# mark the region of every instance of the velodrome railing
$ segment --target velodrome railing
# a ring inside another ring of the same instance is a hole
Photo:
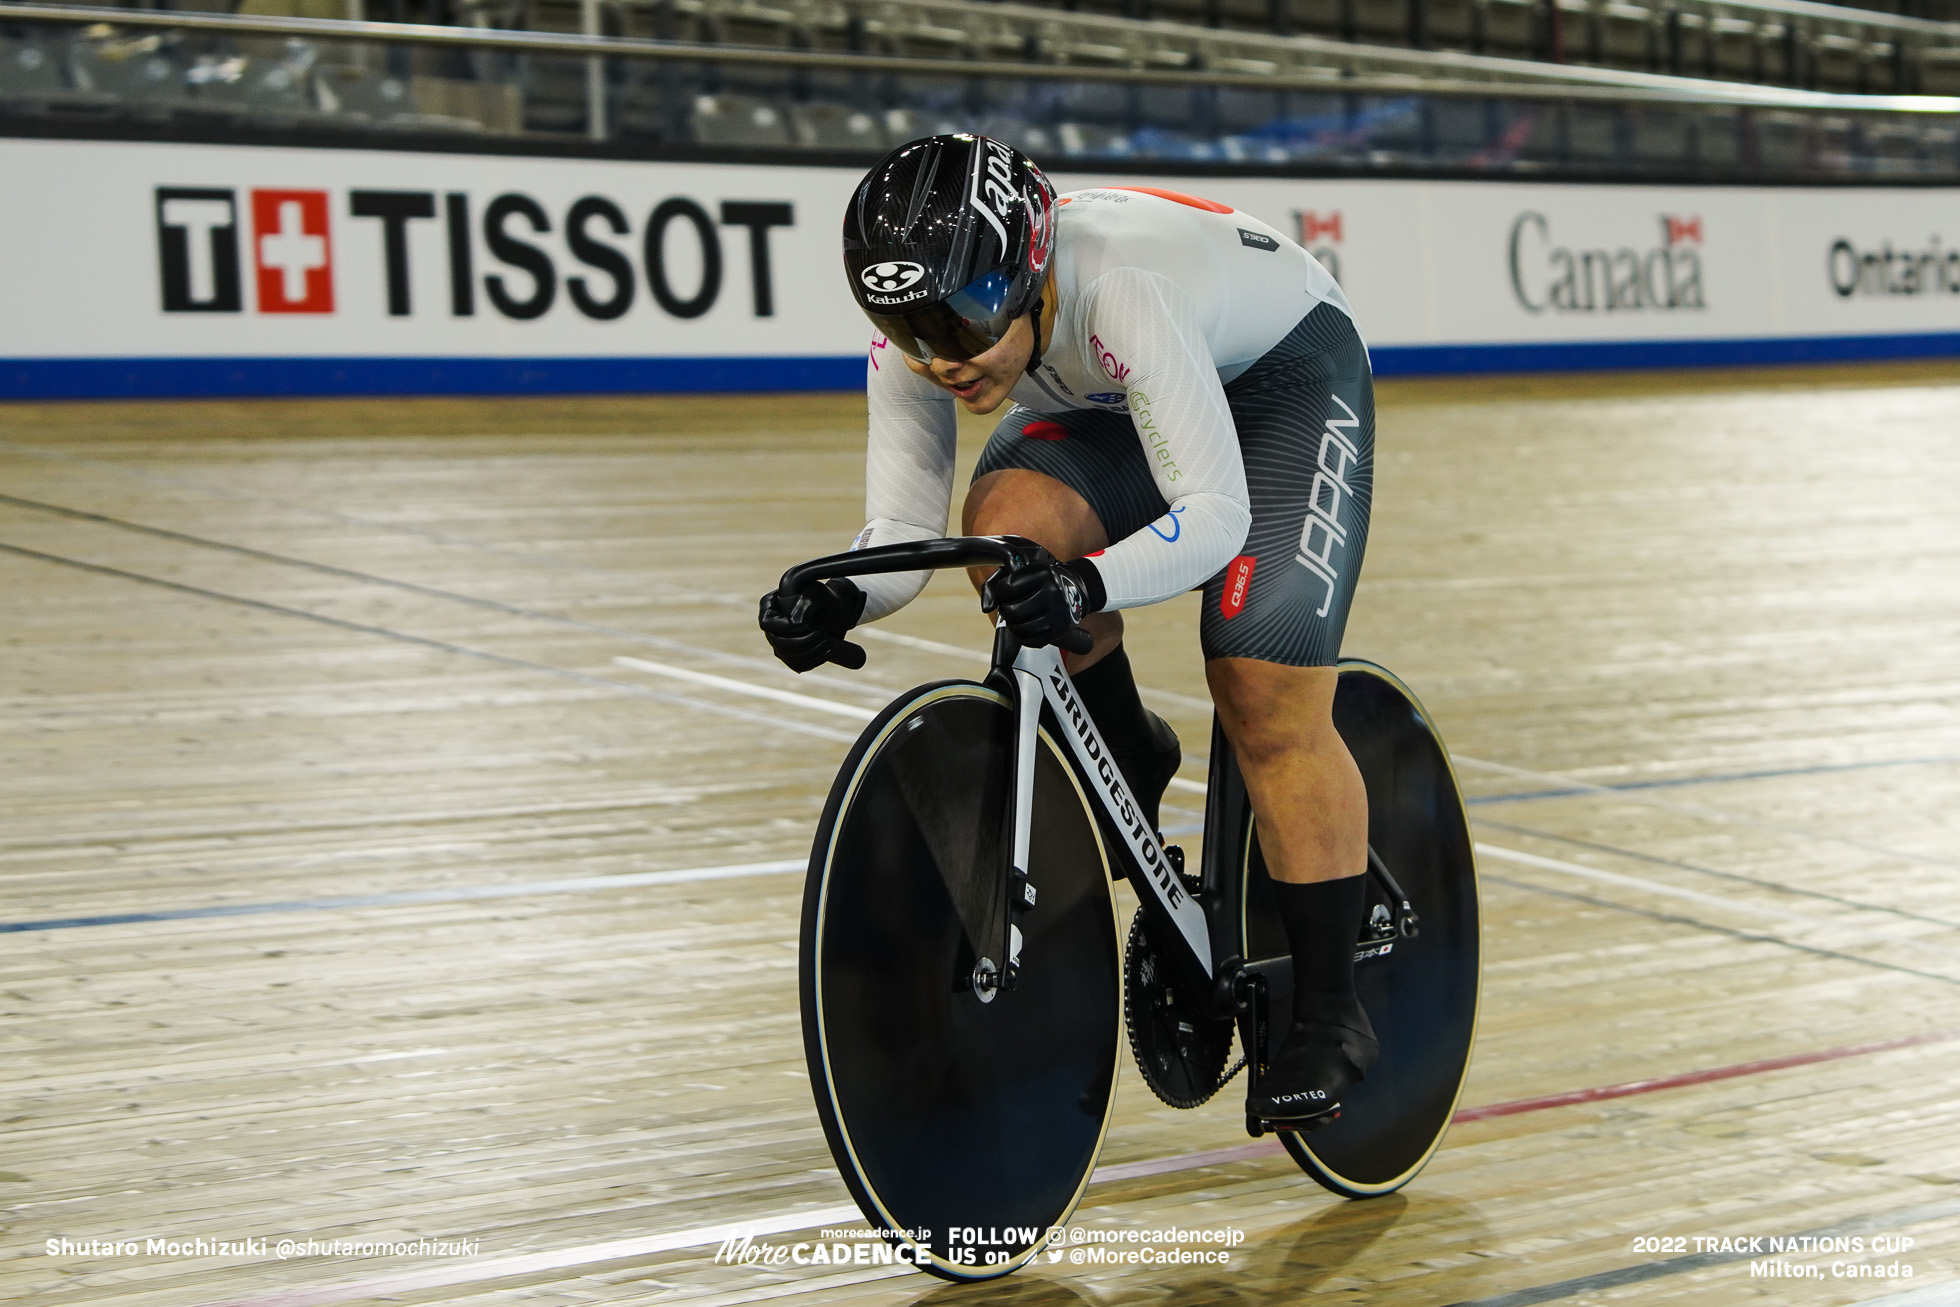
[[[1011,139],[1054,167],[1116,165],[1183,171],[1702,178],[1732,180],[1953,182],[1960,179],[1960,98],[1836,93],[1326,43],[1325,63],[1226,57],[1210,47],[1178,66],[1143,55],[1094,63],[1008,57],[1000,48],[962,58],[516,30],[0,3],[0,129],[21,133],[129,131],[199,139],[291,139],[307,133],[387,141],[466,136],[657,158],[870,157],[897,142],[936,130],[982,130]]]
[[[1960,25],[1801,0],[1289,0],[1110,0],[1105,9],[1148,11],[1155,19],[1029,4],[977,4],[956,0],[462,0],[461,13],[485,26],[963,58],[1024,57],[1053,62],[1173,67],[1218,66],[1218,61],[1342,66],[1387,47],[1582,65],[1860,93],[1960,93]],[[1362,52],[1331,48],[1329,43],[1363,46]]]

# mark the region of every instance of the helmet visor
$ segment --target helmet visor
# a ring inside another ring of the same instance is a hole
[[[943,300],[901,315],[869,313],[872,322],[893,345],[923,362],[936,357],[963,362],[989,350],[1005,336],[1019,315],[1010,309],[1014,279],[1007,272],[995,271],[985,274]]]

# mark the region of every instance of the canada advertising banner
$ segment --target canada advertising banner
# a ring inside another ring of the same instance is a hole
[[[3,139],[0,148],[10,198],[0,212],[0,395],[21,398],[207,395],[795,390],[860,386],[868,328],[843,285],[838,230],[856,169],[247,146]],[[1197,194],[1254,215],[1296,237],[1343,282],[1380,374],[1709,364],[1960,354],[1960,190],[1609,185],[1502,182],[1134,176],[1056,172],[1061,190],[1139,184]]]

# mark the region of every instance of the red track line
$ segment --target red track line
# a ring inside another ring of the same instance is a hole
[[[1532,1112],[1562,1106],[1608,1100],[1827,1062],[1896,1049],[1950,1041],[1960,1038],[1960,1027],[1892,1039],[1761,1060],[1746,1063],[1512,1101],[1460,1110],[1452,1119],[1455,1124]]]
[[[285,1291],[262,1297],[233,1300],[208,1307],[314,1307],[432,1287],[498,1279],[647,1254],[652,1250],[628,1250],[624,1244],[490,1260],[486,1264],[445,1266],[377,1280]],[[1903,1037],[1589,1089],[1585,1089],[1461,1110],[1452,1118],[1455,1124],[1660,1091],[1899,1049],[1960,1039],[1960,1027]],[[1263,1158],[1282,1149],[1278,1139],[1270,1138],[1230,1148],[1100,1167],[1092,1176],[1092,1183],[1106,1183]],[[658,1251],[674,1251],[680,1247],[658,1239],[623,1242],[664,1244]]]
[[[1453,1125],[1579,1104],[1609,1100],[1810,1065],[1897,1049],[1960,1040],[1960,1027],[1879,1041],[1797,1054],[1739,1064],[1462,1109],[1452,1117]],[[1092,1183],[1107,1183],[1264,1158],[1282,1150],[1276,1137],[1236,1147],[1099,1167],[1092,1177]]]

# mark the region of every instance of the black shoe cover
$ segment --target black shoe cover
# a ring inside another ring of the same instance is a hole
[[[1357,1001],[1314,997],[1307,1010],[1291,1027],[1255,1090],[1248,1095],[1247,1112],[1262,1119],[1282,1121],[1319,1117],[1335,1111],[1345,1093],[1363,1078],[1378,1058],[1380,1048],[1365,1012]]]
[[[1160,829],[1159,812],[1162,796],[1181,765],[1181,745],[1173,729],[1159,715],[1145,710],[1145,715],[1153,737],[1152,746],[1147,752],[1112,753],[1152,831]]]

